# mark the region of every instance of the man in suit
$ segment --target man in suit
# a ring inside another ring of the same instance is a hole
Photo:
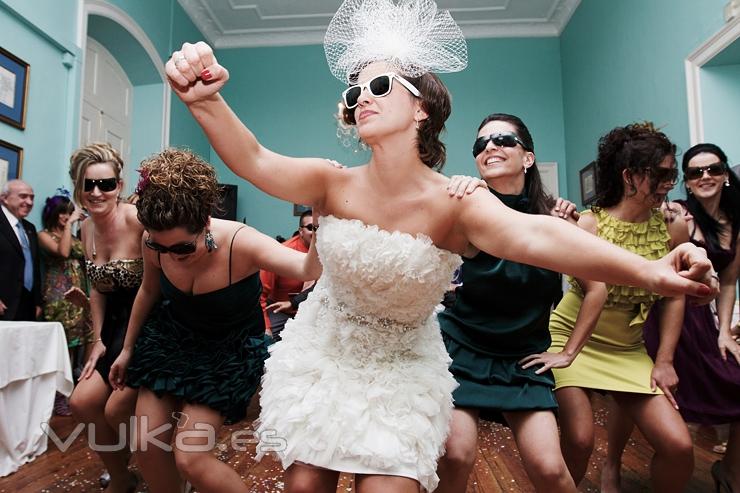
[[[2,211],[0,215],[0,284],[0,320],[34,321],[41,315],[41,288],[38,255],[38,242],[35,226],[25,219],[32,210],[34,201],[34,193],[32,187],[21,180],[9,180],[0,193],[0,203]]]

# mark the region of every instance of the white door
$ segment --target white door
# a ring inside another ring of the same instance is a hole
[[[80,146],[93,142],[106,142],[112,145],[120,154],[130,176],[123,176],[131,184],[130,175],[133,171],[129,161],[131,146],[130,142],[133,100],[133,87],[124,71],[109,51],[92,38],[88,36],[84,64],[84,77],[83,104],[81,120]]]

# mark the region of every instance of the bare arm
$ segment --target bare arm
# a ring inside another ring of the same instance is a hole
[[[570,366],[585,345],[596,326],[607,298],[608,293],[605,283],[583,279],[576,279],[584,294],[583,300],[576,319],[573,330],[561,353],[542,353],[529,356],[521,360],[523,369],[539,364],[544,365],[534,373],[541,374],[551,368],[564,368]],[[579,217],[578,227],[596,236],[598,224],[593,215],[583,215]]]
[[[740,345],[732,338],[731,329],[732,313],[735,302],[737,280],[740,273],[740,240],[737,244],[735,257],[732,263],[719,273],[720,283],[720,293],[717,301],[717,305],[719,321],[719,327],[718,346],[724,360],[726,360],[728,352],[733,355],[740,365]]]
[[[48,253],[55,256],[63,258],[68,258],[71,251],[71,229],[68,222],[68,224],[65,228],[58,243],[47,231],[40,231],[38,234],[39,246],[45,250]]]
[[[101,334],[106,304],[106,297],[93,287],[90,288],[90,311],[93,333],[93,340],[88,359],[80,375],[80,379],[86,379],[91,377],[94,370],[98,359],[105,354],[106,348],[101,339]]]
[[[256,230],[249,228],[248,234],[241,233],[237,235],[233,251],[238,255],[242,255],[251,259],[257,267],[285,277],[301,280],[316,280],[321,275],[322,269],[315,246],[315,240],[316,234],[314,234],[308,253],[303,253],[285,246],[273,239]]]
[[[210,143],[227,166],[237,174],[268,194],[284,200],[311,205],[323,204],[329,175],[342,171],[327,165],[324,159],[302,159],[283,156],[264,148],[252,133],[237,117],[218,92],[230,77],[228,71],[218,64],[211,48],[203,42],[194,44],[186,43],[181,48],[182,56],[186,57],[187,61],[168,60],[165,69],[172,89],[186,105],[207,136]]]
[[[478,190],[459,203],[458,223],[469,242],[481,250],[495,256],[556,271],[570,274],[578,278],[597,280],[611,284],[637,286],[667,296],[688,293],[698,296],[705,296],[712,291],[705,283],[711,272],[711,264],[698,249],[690,245],[682,245],[661,260],[651,261],[616,246],[563,221],[547,216],[522,214],[507,208],[491,194]]]
[[[661,300],[659,308],[660,312],[659,330],[660,334],[660,341],[655,360],[655,365],[651,373],[651,387],[654,391],[658,387],[662,390],[674,408],[678,409],[678,405],[673,394],[678,383],[678,377],[673,366],[673,357],[681,334],[685,308],[685,296],[677,296]]]

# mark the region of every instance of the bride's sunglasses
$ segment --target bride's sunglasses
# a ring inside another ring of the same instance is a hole
[[[476,139],[473,146],[473,156],[476,157],[485,150],[489,141],[493,142],[494,145],[498,147],[507,147],[511,148],[516,146],[518,144],[524,149],[529,151],[528,147],[514,134],[510,133],[505,134],[491,134],[486,136],[482,136]]]
[[[716,177],[724,174],[726,169],[725,167],[725,163],[719,162],[707,166],[699,167],[687,167],[684,172],[684,176],[686,180],[695,180],[701,178],[706,171],[710,176]]]
[[[92,192],[96,186],[102,192],[110,192],[116,189],[118,182],[118,178],[112,177],[114,178],[98,179],[84,179],[84,192]]]
[[[404,78],[392,72],[388,72],[377,76],[364,83],[351,86],[342,92],[343,103],[347,109],[354,109],[357,105],[363,89],[367,89],[370,94],[374,97],[383,97],[388,95],[392,89],[392,83],[394,79],[400,83],[416,97],[421,97],[420,91]]]

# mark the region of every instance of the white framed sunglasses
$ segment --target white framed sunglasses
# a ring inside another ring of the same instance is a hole
[[[393,72],[388,72],[376,76],[364,83],[351,86],[342,92],[343,103],[347,109],[354,109],[358,104],[358,100],[362,93],[363,89],[367,89],[370,94],[374,97],[383,97],[389,94],[392,89],[392,83],[394,79],[399,81],[404,87],[416,97],[421,97],[420,91],[407,80]]]

